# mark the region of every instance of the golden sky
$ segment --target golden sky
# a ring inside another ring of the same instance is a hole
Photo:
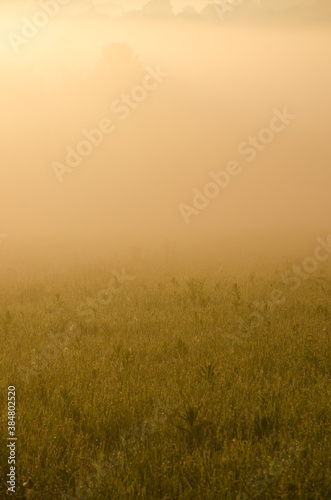
[[[83,247],[103,248],[107,240],[125,241],[127,245],[152,245],[170,238],[192,244],[206,244],[228,232],[263,231],[275,232],[316,231],[317,235],[330,224],[330,151],[329,147],[331,74],[329,70],[330,36],[328,27],[321,24],[243,25],[165,20],[161,23],[154,19],[127,19],[105,22],[97,18],[71,18],[55,17],[31,33],[15,9],[12,2],[10,20],[1,17],[0,71],[1,137],[0,233],[9,233],[6,246],[59,240],[64,250],[71,241],[84,241]],[[213,197],[211,172],[226,171],[230,161],[237,163],[237,174]],[[26,40],[7,35],[14,32]],[[29,11],[28,19],[33,19],[34,11]]]

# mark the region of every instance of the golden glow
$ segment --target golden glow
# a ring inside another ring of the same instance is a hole
[[[330,160],[329,145],[330,101],[328,97],[331,75],[328,66],[330,36],[328,27],[315,23],[300,25],[256,24],[169,20],[126,19],[108,20],[94,16],[69,17],[59,13],[15,52],[8,39],[10,29],[18,33],[22,26],[16,12],[7,8],[1,20],[1,81],[2,193],[0,203],[2,217],[0,231],[9,233],[6,245],[20,245],[22,241],[29,241],[32,248],[38,248],[42,241],[52,241],[52,251],[65,253],[87,251],[93,240],[93,249],[107,249],[111,241],[125,241],[126,245],[154,246],[170,237],[188,246],[223,238],[227,235],[248,231],[290,234],[306,232],[314,234],[328,228],[330,220]],[[230,160],[239,161],[242,172],[186,224],[179,208],[181,204],[192,206],[194,190],[203,188],[210,179],[209,172],[224,169]],[[297,116],[284,131],[273,138],[250,163],[239,152],[240,144],[255,136],[270,123],[274,108],[284,109]],[[92,145],[91,152],[59,175],[54,171],[54,163],[65,164],[69,148],[72,152],[102,120],[110,120],[112,133],[105,132],[99,146]],[[149,78],[147,68],[167,74],[160,82]],[[38,7],[31,7],[23,12],[31,19]],[[124,94],[138,96],[129,103],[122,102]],[[143,91],[134,89],[145,81],[147,85]]]

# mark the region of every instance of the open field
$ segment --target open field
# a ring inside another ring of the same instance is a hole
[[[331,0],[1,0],[0,5],[0,447],[0,499],[59,500],[331,500],[330,394],[331,388],[331,199],[330,96]]]
[[[44,279],[14,279],[1,285],[1,397],[4,402],[6,386],[16,386],[17,498],[44,499],[241,499],[327,499],[331,496],[330,469],[330,276],[322,268],[293,291],[280,280],[285,269],[270,269],[256,274],[231,271],[190,276],[159,273],[139,269],[134,273],[111,267]],[[7,466],[6,433],[1,431],[0,496],[5,499]],[[267,304],[273,289],[283,290],[282,300],[274,307]],[[6,405],[1,406],[1,429],[6,429]]]

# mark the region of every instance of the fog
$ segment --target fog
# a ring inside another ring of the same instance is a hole
[[[22,22],[17,4],[3,2],[0,51],[1,159],[0,233],[7,234],[0,244],[1,267],[35,265],[106,259],[112,255],[129,255],[133,247],[142,248],[145,256],[164,256],[169,245],[185,261],[194,256],[206,259],[218,252],[224,259],[241,255],[255,259],[274,253],[283,256],[313,247],[316,238],[328,232],[330,225],[330,102],[331,74],[328,62],[331,48],[330,23],[318,22],[320,14],[310,22],[304,10],[301,22],[291,20],[294,13],[285,11],[283,20],[243,13],[235,23],[233,11],[229,20],[190,18],[107,17],[99,13],[74,16],[61,12],[26,43],[9,41],[8,32],[20,33]],[[210,172],[226,171],[217,187],[205,187],[212,181]],[[32,5],[25,15],[31,18],[37,7]],[[183,5],[173,3],[177,14]],[[292,2],[297,9],[302,5]]]

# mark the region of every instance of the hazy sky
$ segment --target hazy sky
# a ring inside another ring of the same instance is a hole
[[[55,18],[15,51],[7,39],[9,29],[20,33],[22,22],[11,2],[10,23],[5,16],[0,18],[0,78],[1,132],[0,232],[10,235],[1,245],[2,254],[16,245],[35,245],[58,240],[63,252],[78,239],[85,250],[91,246],[99,251],[110,240],[125,241],[127,245],[159,244],[171,238],[193,246],[206,244],[230,231],[242,234],[249,230],[274,232],[317,231],[317,236],[330,225],[330,188],[331,178],[329,140],[331,108],[329,93],[331,78],[329,67],[331,40],[329,29],[324,25],[285,26],[231,26],[220,23],[124,20],[106,23],[98,19]],[[228,186],[213,197],[210,172],[225,171],[231,161],[237,163],[238,175],[233,175]],[[90,134],[106,119],[112,122],[112,133],[104,132],[101,144],[96,146],[101,133]],[[77,160],[77,152],[82,141],[90,152]],[[63,171],[57,175],[54,164]],[[205,191],[212,194],[207,201]]]
[[[276,12],[298,6],[303,8],[308,7],[317,11],[328,8],[330,3],[328,0],[242,0],[242,3],[240,0],[232,3],[239,8],[246,8],[257,9],[266,8]],[[74,6],[79,10],[86,7],[91,3],[97,6],[105,7],[109,7],[108,13],[113,12],[117,14],[129,10],[140,9],[149,2],[146,0],[120,0],[116,1],[102,0],[71,0],[67,6],[63,6],[63,8],[71,11]],[[0,0],[0,6],[4,6],[12,12],[17,12],[34,7],[38,7],[38,0]],[[186,6],[193,6],[197,11],[201,11],[206,5],[214,3],[210,0],[172,0],[171,4],[176,14]],[[165,0],[153,0],[153,3],[162,5]]]

